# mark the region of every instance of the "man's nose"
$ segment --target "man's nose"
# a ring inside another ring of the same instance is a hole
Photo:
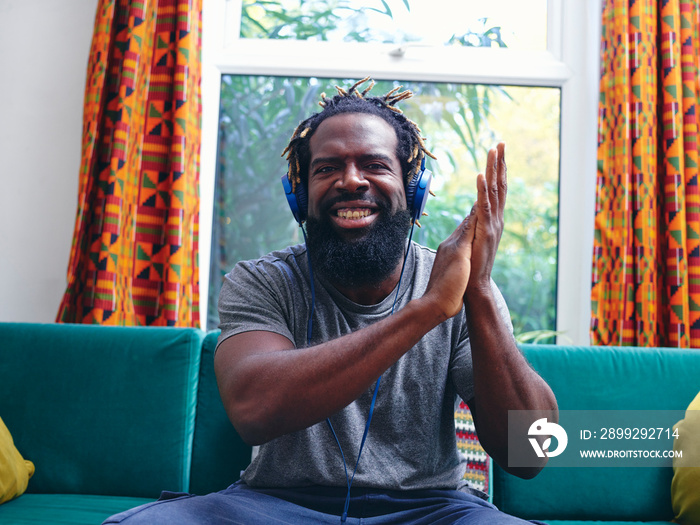
[[[353,192],[357,192],[366,191],[369,187],[369,181],[364,176],[361,170],[357,166],[350,164],[343,171],[336,184],[336,188],[342,191]]]

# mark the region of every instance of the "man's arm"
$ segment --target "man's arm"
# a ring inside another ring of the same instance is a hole
[[[370,387],[382,374],[434,327],[461,311],[464,295],[469,277],[474,224],[473,215],[464,220],[451,236],[440,245],[425,294],[419,299],[414,300],[388,318],[345,336],[311,347],[296,349],[291,341],[280,335],[263,331],[245,332],[228,338],[220,344],[215,357],[215,369],[221,397],[229,417],[242,438],[250,444],[260,444],[285,434],[316,424],[351,403]]]
[[[546,382],[531,368],[518,348],[509,329],[501,318],[491,286],[491,271],[503,228],[503,216],[507,187],[505,156],[505,145],[501,143],[496,149],[489,152],[485,176],[481,175],[477,178],[476,229],[472,252],[472,269],[464,301],[471,346],[474,381],[474,396],[468,403],[473,415],[476,429],[480,442],[486,451],[506,470],[521,477],[534,477],[542,467],[529,469],[508,469],[508,410],[543,410],[543,417],[558,420],[558,411],[555,397]]]

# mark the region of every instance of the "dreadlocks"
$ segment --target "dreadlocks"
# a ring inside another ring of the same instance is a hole
[[[325,93],[321,94],[319,105],[324,109],[305,120],[295,129],[288,145],[282,153],[288,160],[288,176],[294,192],[298,184],[307,181],[310,156],[309,140],[321,123],[329,117],[344,113],[365,113],[379,116],[391,125],[395,131],[398,139],[397,153],[404,176],[404,184],[407,185],[419,171],[423,160],[426,155],[434,159],[436,158],[426,147],[419,127],[412,121],[406,117],[396,104],[413,96],[411,91],[400,92],[401,86],[394,88],[383,96],[373,97],[366,96],[376,83],[367,76],[351,86],[347,91],[341,87],[336,86],[338,94],[331,98],[327,98]],[[360,92],[359,87],[369,81],[370,85]]]

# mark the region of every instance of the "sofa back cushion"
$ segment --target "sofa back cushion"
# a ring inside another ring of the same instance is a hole
[[[188,489],[200,349],[204,333],[198,329],[116,327],[56,324],[0,323],[0,414],[13,433],[16,447],[24,457],[35,464],[36,471],[28,486],[28,493],[74,493],[150,497],[157,497],[162,489],[177,491]]]
[[[700,388],[700,350],[618,347],[574,347],[547,345],[521,345],[524,355],[548,383],[556,395],[560,410],[684,410]],[[521,517],[548,520],[562,519],[640,521],[663,520],[673,519],[670,496],[672,468],[637,467],[627,468],[616,467],[546,468],[533,480],[523,480],[507,474],[494,464],[494,503],[504,511]]]
[[[214,372],[214,352],[220,331],[216,330],[207,334],[203,344],[198,392],[197,411],[194,439],[190,491],[196,494],[205,494],[225,489],[240,478],[240,472],[247,467],[251,460],[252,447],[244,443],[233,427],[225,411],[219,393]]]

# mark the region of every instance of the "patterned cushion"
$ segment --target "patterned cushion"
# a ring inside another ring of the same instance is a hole
[[[491,459],[481,446],[476,435],[473,418],[468,406],[464,401],[460,400],[459,406],[455,412],[455,426],[457,441],[457,447],[460,453],[467,461],[467,466],[463,478],[467,482],[470,487],[477,489],[491,495],[489,477]]]
[[[682,457],[673,459],[674,474],[671,486],[671,492],[672,504],[675,515],[674,522],[683,525],[690,525],[700,523],[700,467],[700,443],[697,438],[700,433],[700,392],[686,409],[685,417],[673,427],[679,431],[679,437],[674,440],[673,446],[674,452],[682,451]]]
[[[27,487],[29,479],[32,477],[35,469],[34,465],[31,461],[25,460],[15,446],[12,436],[1,418],[0,419],[0,505],[23,494]]]

